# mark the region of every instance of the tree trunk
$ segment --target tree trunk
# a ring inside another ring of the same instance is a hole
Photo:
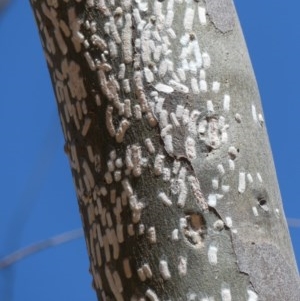
[[[94,286],[99,300],[194,300],[237,301],[273,300],[300,301],[300,295],[298,274],[283,211],[256,83],[232,0],[168,0],[164,1],[130,0],[63,0],[31,0],[55,92],[65,140],[65,149],[70,161],[84,228]]]

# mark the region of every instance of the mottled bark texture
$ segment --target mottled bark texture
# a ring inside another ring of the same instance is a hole
[[[300,301],[298,274],[282,207],[266,131],[257,87],[232,0],[148,0],[56,0],[31,0],[55,92],[65,140],[65,150],[69,158],[78,198],[90,261],[90,268],[99,300],[193,300],[238,301],[273,300]]]

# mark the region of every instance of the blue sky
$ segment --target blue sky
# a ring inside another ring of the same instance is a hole
[[[34,242],[80,227],[80,220],[67,159],[63,151],[63,141],[56,110],[54,98],[40,44],[28,0],[14,0],[9,8],[0,15],[0,84],[1,90],[0,113],[1,202],[0,221],[0,257]],[[284,4],[278,0],[267,1],[255,0],[249,1],[235,0],[260,89],[264,110],[286,214],[288,218],[300,218],[300,201],[297,197],[300,177],[300,152],[298,112],[300,111],[300,92],[299,88],[300,74],[300,20],[298,14],[300,7],[300,1],[285,0]],[[91,278],[88,272],[88,262],[83,238],[78,240],[43,251],[21,261],[7,271],[0,271],[0,299],[5,301],[34,300],[84,300],[95,301],[96,298],[91,288]],[[299,267],[300,259],[300,227],[291,227],[290,229]]]

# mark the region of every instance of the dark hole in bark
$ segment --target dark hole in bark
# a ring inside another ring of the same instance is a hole
[[[267,203],[268,202],[264,199],[258,199],[259,205],[262,206],[266,205]]]
[[[254,193],[257,201],[260,207],[261,208],[266,212],[270,211],[269,210],[269,204],[268,206],[269,199],[268,192],[263,188],[262,188],[258,190],[254,190]]]
[[[260,207],[265,211],[267,212],[269,211],[269,207],[268,207],[266,199],[262,198],[258,198],[258,202]]]
[[[190,37],[189,35],[191,41],[195,40],[196,38],[194,33],[190,33]]]

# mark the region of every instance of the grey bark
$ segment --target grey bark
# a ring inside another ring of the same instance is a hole
[[[31,0],[54,89],[66,143],[65,150],[69,157],[84,228],[94,285],[99,300],[213,300],[217,301],[242,300],[300,300],[298,273],[283,211],[256,83],[232,0],[116,1],[112,0],[62,1],[37,1]]]

